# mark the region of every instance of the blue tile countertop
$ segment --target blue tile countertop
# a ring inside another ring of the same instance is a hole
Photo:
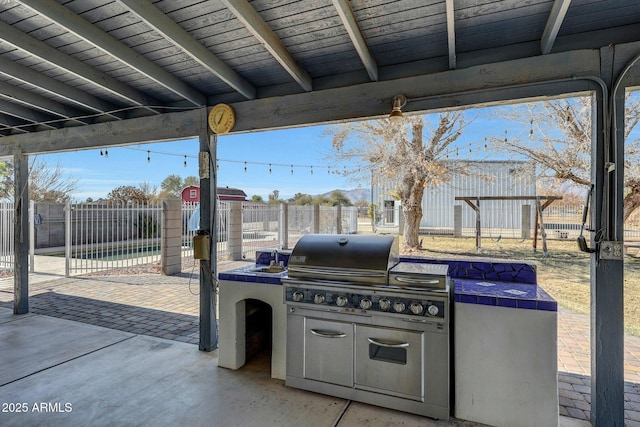
[[[266,273],[255,270],[266,266],[261,264],[253,265],[254,264],[218,273],[218,280],[224,280],[242,282],[247,282],[278,285],[281,285],[281,278],[286,278],[288,273],[286,270],[280,273]]]
[[[485,259],[432,259],[420,257],[401,257],[401,261],[407,262],[445,264],[449,266],[448,272],[454,289],[454,302],[514,308],[550,311],[557,311],[557,302],[537,285],[536,269],[535,265],[527,263]],[[219,273],[219,280],[267,284],[281,285],[281,279],[287,277],[287,270],[280,273],[265,273],[258,270],[264,268],[271,259],[261,259],[261,263],[250,265]]]
[[[557,303],[549,294],[536,284],[511,282],[488,281],[484,281],[461,279],[453,279],[454,291],[454,302],[477,304],[513,308],[549,311],[557,311]]]

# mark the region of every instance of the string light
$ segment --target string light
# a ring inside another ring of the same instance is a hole
[[[247,163],[245,160],[244,165],[244,172],[247,173]]]
[[[310,166],[310,174],[313,175],[313,166]]]
[[[103,156],[103,152],[101,148],[100,152],[100,156]]]
[[[530,122],[530,129],[529,138],[532,138],[533,136],[533,119],[531,119]]]
[[[109,156],[108,149],[105,149],[105,158],[108,158]]]
[[[294,174],[293,165],[291,165],[291,175],[293,175]]]
[[[269,174],[272,174],[272,166],[273,165],[269,164]]]
[[[150,163],[151,159],[150,156],[150,152],[148,149],[147,154],[148,154],[147,159],[147,163]]]
[[[184,160],[183,164],[186,169],[187,165],[187,157],[185,154],[184,159]]]
[[[505,134],[504,143],[507,143],[508,141],[507,134],[507,130],[505,130]]]
[[[332,173],[331,172],[331,166],[328,166],[327,171],[328,174]]]

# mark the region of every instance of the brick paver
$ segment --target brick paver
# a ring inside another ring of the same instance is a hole
[[[77,321],[133,333],[197,344],[199,339],[199,279],[196,271],[193,276],[190,269],[177,276],[164,276],[156,274],[142,274],[119,276],[59,278],[30,286],[30,312]],[[589,421],[591,397],[589,317],[560,307],[558,331],[558,368],[560,415]],[[625,334],[625,426],[640,427],[640,338]],[[13,299],[12,289],[2,288],[0,292],[0,306],[11,307]],[[220,271],[239,265],[235,264],[220,265]]]

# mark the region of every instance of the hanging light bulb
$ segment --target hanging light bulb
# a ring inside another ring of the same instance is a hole
[[[507,134],[507,130],[505,130],[505,134],[504,143],[507,143],[508,141]]]
[[[532,138],[533,136],[533,119],[531,119],[530,122],[530,129],[529,138]]]
[[[272,174],[272,166],[270,162],[269,165],[269,174]]]
[[[293,165],[291,165],[291,175],[293,175],[294,174]]]
[[[107,158],[109,157],[108,149],[105,149],[105,155],[104,153],[106,159]]]
[[[186,169],[187,165],[187,157],[185,154],[184,159],[184,166]]]
[[[331,172],[331,166],[328,166],[327,173],[330,174]]]
[[[150,158],[150,151],[148,150],[147,162],[150,163],[151,159]]]
[[[313,175],[313,166],[310,166],[310,174]]]
[[[101,148],[100,152],[100,156],[103,156],[103,152]]]
[[[247,170],[247,163],[245,160],[244,165],[244,171],[246,174]]]

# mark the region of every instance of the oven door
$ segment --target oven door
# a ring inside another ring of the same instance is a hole
[[[304,373],[305,378],[344,386],[353,387],[353,332],[353,324],[349,323],[323,320],[311,318],[305,318]]]
[[[423,364],[424,344],[424,332],[368,326],[357,324],[356,328],[355,353],[355,387],[361,389],[420,401],[424,401],[424,368]]]

